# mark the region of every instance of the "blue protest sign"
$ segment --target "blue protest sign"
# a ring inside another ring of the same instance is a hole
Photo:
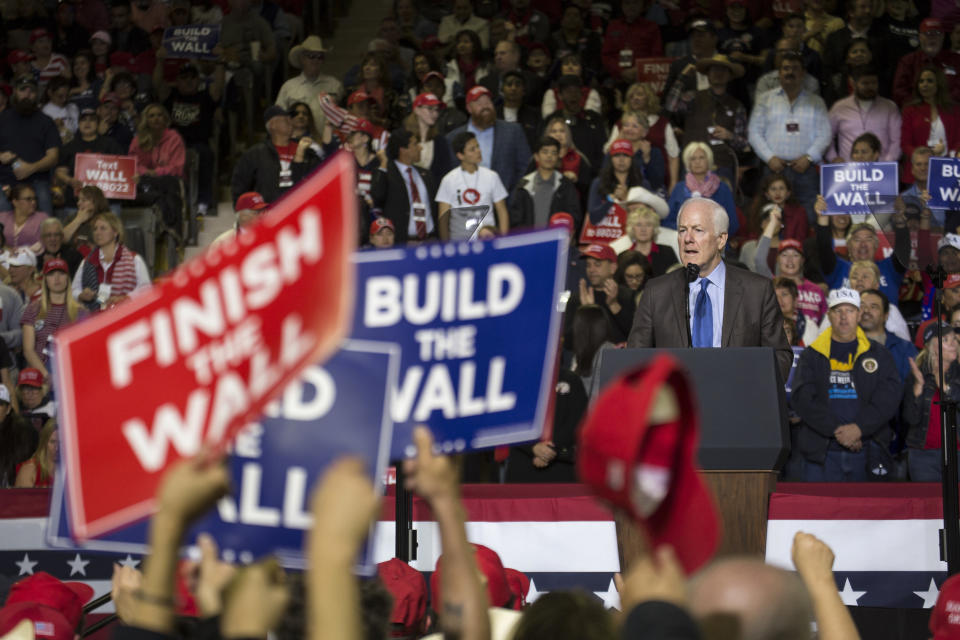
[[[164,30],[162,43],[169,56],[175,58],[213,59],[217,57],[213,52],[214,47],[218,44],[220,36],[220,25],[212,24],[193,24],[180,26],[169,27]]]
[[[927,188],[931,198],[926,205],[931,209],[955,210],[960,209],[960,159],[953,158],[930,156],[929,161]]]
[[[827,215],[849,214],[894,213],[894,200],[898,195],[898,165],[894,162],[876,162],[874,163],[857,163],[827,164],[821,166],[820,177],[821,185],[820,190],[827,203]]]
[[[563,230],[553,229],[477,242],[438,244],[405,249],[363,251],[355,255],[358,289],[351,338],[396,343],[402,352],[400,377],[392,403],[395,433],[392,457],[396,460],[412,454],[412,427],[419,423],[429,424],[442,451],[453,453],[533,440],[540,435],[552,385],[552,375],[561,321],[558,302],[566,271],[568,236]]]
[[[217,507],[194,527],[186,539],[191,543],[199,532],[209,532],[217,541],[226,559],[247,563],[269,554],[276,554],[284,567],[303,568],[303,532],[310,528],[309,497],[312,486],[331,462],[345,454],[363,458],[376,486],[381,488],[393,434],[388,407],[389,392],[395,386],[400,362],[398,350],[393,345],[346,340],[342,349],[320,366],[307,367],[297,382],[288,386],[280,399],[270,405],[265,417],[244,429],[233,443],[230,461],[233,495],[220,501]],[[147,523],[143,521],[79,545],[72,540],[68,523],[63,479],[66,474],[57,473],[47,530],[47,541],[50,546],[129,553],[146,553]],[[372,535],[357,567],[368,574],[374,569]]]

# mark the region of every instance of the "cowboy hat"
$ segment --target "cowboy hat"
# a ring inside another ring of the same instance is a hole
[[[729,69],[733,78],[738,78],[744,75],[745,70],[743,66],[731,61],[726,55],[720,54],[715,54],[714,56],[698,60],[696,64],[697,71],[701,73],[707,73],[710,67],[717,66],[721,66]]]
[[[293,47],[288,54],[288,59],[291,65],[295,68],[301,68],[301,63],[300,56],[303,51],[325,53],[331,50],[323,47],[321,37],[314,35],[310,35],[300,44]]]

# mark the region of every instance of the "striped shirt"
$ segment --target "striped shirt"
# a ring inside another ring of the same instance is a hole
[[[69,62],[63,55],[56,53],[52,53],[47,65],[42,69],[39,70],[38,82],[41,92],[53,77],[62,75],[64,71],[70,68]]]

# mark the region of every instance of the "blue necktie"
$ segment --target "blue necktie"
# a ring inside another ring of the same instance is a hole
[[[701,280],[701,287],[696,299],[693,323],[693,347],[713,347],[713,324],[712,305],[707,290],[709,282],[706,278]]]

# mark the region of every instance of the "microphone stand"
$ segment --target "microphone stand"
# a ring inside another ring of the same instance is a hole
[[[688,263],[685,268],[685,327],[688,339],[688,346],[692,349],[691,315],[689,295],[690,291],[690,284],[696,281],[700,274],[700,266],[694,263]]]
[[[938,340],[939,391],[940,395],[939,407],[941,420],[942,482],[943,518],[944,528],[940,530],[940,559],[947,562],[949,576],[960,572],[960,496],[958,492],[957,421],[957,403],[948,397],[944,390],[944,376],[945,370],[942,355],[943,326],[942,313],[942,297],[943,285],[947,275],[942,266],[927,266],[927,272],[936,288],[934,315],[937,324]]]

